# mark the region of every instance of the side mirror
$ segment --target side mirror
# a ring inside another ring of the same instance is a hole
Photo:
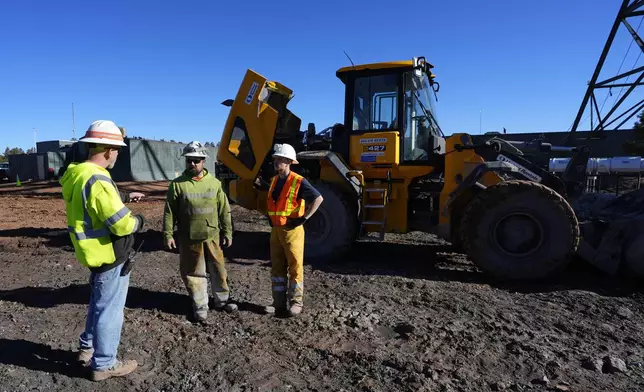
[[[232,106],[234,102],[234,100],[232,99],[228,99],[224,101],[221,104],[228,107],[232,107]]]

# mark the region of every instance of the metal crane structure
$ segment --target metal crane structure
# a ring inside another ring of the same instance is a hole
[[[644,14],[644,0],[623,0],[593,74],[575,119],[565,139],[564,144],[569,145],[574,143],[574,133],[579,129],[584,113],[588,111],[586,118],[590,117],[590,130],[600,135],[605,131],[620,129],[644,108],[644,97],[632,99],[631,102],[625,103],[629,97],[633,98],[633,93],[638,86],[644,85],[644,66],[635,67],[644,50],[644,43],[638,33]],[[632,40],[616,75],[606,79],[600,80],[605,63],[620,27],[624,29],[632,36]],[[640,50],[632,69],[622,72],[622,68],[628,54],[633,46],[634,42]],[[620,88],[620,91],[612,106],[606,112],[602,113],[605,104],[612,92],[612,88]],[[601,106],[598,103],[597,95],[600,90],[606,91],[608,88],[608,93]],[[633,18],[641,17],[637,28],[633,28]]]

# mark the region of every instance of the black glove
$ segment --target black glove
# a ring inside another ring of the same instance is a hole
[[[129,196],[129,192],[127,191],[119,191],[119,194],[121,199],[123,203],[128,203],[131,201]]]
[[[138,226],[137,232],[138,232],[142,231],[145,224],[145,219],[143,215],[142,214],[138,214],[134,216],[139,220],[139,228]]]
[[[304,224],[305,223],[307,219],[303,217],[299,218],[289,218],[285,226],[288,229],[292,229]]]

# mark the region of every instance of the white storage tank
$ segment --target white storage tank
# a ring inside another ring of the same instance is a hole
[[[597,174],[599,167],[599,159],[597,158],[590,158],[587,167],[587,173],[590,174]]]
[[[549,171],[559,173],[563,172],[566,168],[571,158],[551,158],[549,162]],[[597,158],[590,158],[587,164],[586,173],[591,174],[597,172],[598,166]]]
[[[644,158],[637,156],[633,156],[631,157],[592,158],[589,159],[587,166],[587,174],[629,173],[633,173],[644,172]],[[571,158],[551,158],[549,161],[549,171],[551,172],[560,173],[564,171],[570,159]]]
[[[597,173],[602,174],[607,174],[611,172],[611,164],[610,159],[612,158],[596,158],[596,161]]]
[[[567,165],[570,158],[551,158],[549,161],[549,171],[552,172],[563,172],[565,169]]]
[[[611,172],[622,173],[637,173],[641,171],[642,163],[642,157],[615,157],[611,159],[611,165],[610,163]]]

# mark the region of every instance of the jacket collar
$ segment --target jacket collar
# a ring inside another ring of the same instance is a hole
[[[193,176],[190,173],[188,169],[185,169],[183,173],[183,175],[187,177],[192,180],[193,180]],[[202,179],[209,175],[209,171],[205,168],[202,170],[204,171],[204,175],[203,175]]]

